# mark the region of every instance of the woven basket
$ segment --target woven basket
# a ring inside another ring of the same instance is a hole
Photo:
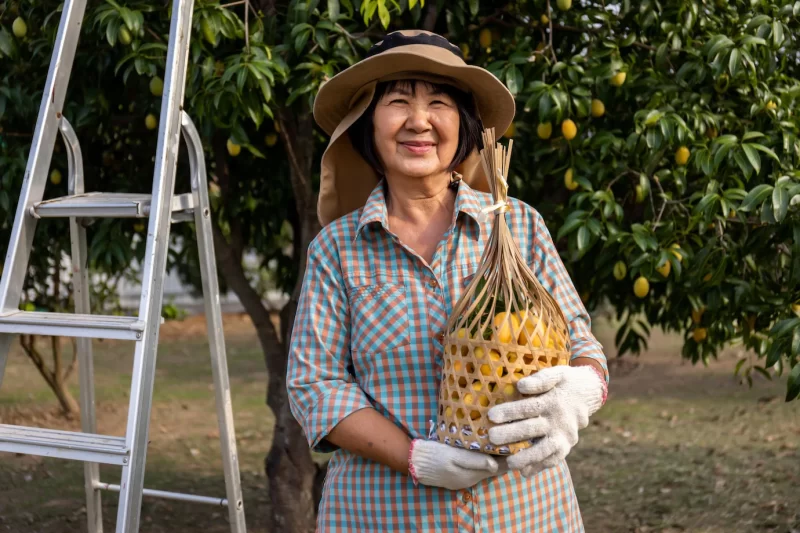
[[[512,237],[505,215],[508,210],[506,177],[510,162],[512,140],[507,148],[496,142],[493,128],[483,132],[484,148],[481,153],[486,176],[491,176],[490,187],[495,204],[488,210],[496,212],[489,241],[473,280],[455,306],[446,326],[443,375],[441,381],[437,422],[431,433],[432,438],[453,446],[498,455],[508,455],[531,446],[528,441],[497,447],[489,442],[488,431],[493,425],[486,414],[494,405],[523,398],[516,388],[516,381],[546,367],[569,364],[569,353],[567,321],[557,303],[531,272]]]

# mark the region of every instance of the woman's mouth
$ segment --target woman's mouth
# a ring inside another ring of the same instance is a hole
[[[413,154],[424,154],[430,152],[434,148],[435,144],[431,142],[415,142],[403,142],[399,143],[400,145]]]

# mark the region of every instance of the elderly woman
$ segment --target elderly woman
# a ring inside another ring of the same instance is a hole
[[[507,215],[515,238],[533,272],[560,305],[570,325],[571,365],[546,369],[517,383],[525,399],[495,406],[488,415],[496,424],[489,438],[496,445],[536,438],[536,445],[506,458],[455,448],[426,438],[431,420],[436,418],[446,318],[476,269],[493,226],[480,212],[491,203],[478,157],[484,126],[504,132],[514,118],[515,102],[506,87],[486,70],[466,65],[458,48],[439,35],[420,31],[393,32],[370,50],[365,59],[335,76],[321,87],[313,108],[316,121],[332,137],[322,160],[318,213],[323,229],[310,246],[304,282],[291,342],[287,384],[292,410],[315,452],[332,452],[319,511],[318,532],[578,532],[584,529],[565,458],[591,416],[604,403],[608,378],[605,355],[591,332],[590,321],[538,212],[523,202],[511,199]]]

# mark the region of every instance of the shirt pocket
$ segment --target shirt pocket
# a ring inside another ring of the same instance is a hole
[[[351,351],[356,352],[381,353],[410,343],[408,305],[405,285],[401,283],[382,283],[382,284],[362,286],[353,288],[350,295],[351,319]]]

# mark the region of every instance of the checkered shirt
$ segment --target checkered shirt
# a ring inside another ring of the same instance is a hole
[[[438,245],[430,265],[389,231],[383,184],[374,189],[364,207],[327,225],[311,244],[290,347],[287,384],[292,411],[314,451],[332,452],[319,510],[318,533],[448,532],[469,533],[582,533],[584,528],[566,461],[529,479],[514,470],[486,480],[467,490],[456,491],[413,484],[410,477],[331,445],[324,437],[343,419],[359,409],[372,407],[414,438],[427,438],[429,421],[436,418],[443,351],[441,340],[447,317],[477,268],[491,231],[491,217],[482,220],[481,209],[492,204],[490,195],[474,191],[462,182],[457,193],[453,222]],[[525,259],[544,287],[556,298],[569,322],[572,358],[587,357],[599,361],[609,379],[602,347],[591,333],[590,319],[568,275],[540,214],[524,202],[509,198],[508,222]]]

